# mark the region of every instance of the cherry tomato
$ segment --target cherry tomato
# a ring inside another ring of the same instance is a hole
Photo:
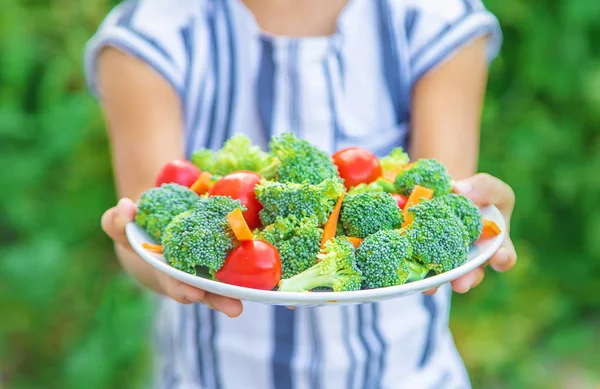
[[[392,196],[396,201],[400,209],[404,209],[405,206],[407,202],[407,197],[404,196],[400,194],[392,194]]]
[[[242,213],[248,226],[252,230],[261,226],[259,214],[263,207],[257,199],[254,190],[261,178],[259,174],[249,171],[237,171],[224,176],[215,183],[209,191],[210,196],[218,195],[223,196],[228,196],[234,199],[239,199],[241,203],[248,209]]]
[[[227,258],[222,268],[216,272],[215,277],[220,281],[229,284],[250,288],[266,290],[271,290],[276,287],[280,280],[282,271],[280,256],[277,249],[269,243],[261,240],[250,240],[244,241],[231,252]]]
[[[174,160],[164,165],[157,177],[155,182],[155,186],[160,186],[166,183],[176,183],[188,187],[190,187],[197,179],[200,176],[201,172],[195,165],[188,161],[182,160]]]
[[[378,158],[372,153],[364,149],[352,147],[337,151],[332,157],[338,169],[341,178],[342,178],[347,189],[358,185],[362,183],[368,184],[374,181],[382,175],[382,169]]]

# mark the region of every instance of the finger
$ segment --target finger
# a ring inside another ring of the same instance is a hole
[[[451,282],[452,287],[455,292],[460,293],[465,293],[469,291],[474,283],[476,282],[479,276],[477,272],[484,272],[479,268],[478,268],[462,276]]]
[[[489,263],[491,267],[495,270],[499,272],[504,272],[509,270],[514,267],[517,261],[517,255],[513,244],[508,235],[504,240],[499,250],[489,259]]]
[[[428,290],[427,290],[423,292],[423,294],[428,295],[430,296],[435,294],[438,290],[438,288],[433,288]]]
[[[482,282],[485,277],[485,265],[481,265],[477,270],[477,277],[475,281],[471,286],[471,289],[476,287]]]
[[[202,301],[205,297],[206,293],[199,289],[193,287],[164,274],[158,272],[157,279],[164,294],[178,302],[184,304],[190,304],[197,301]]]
[[[469,198],[479,206],[484,206],[492,204],[496,205],[503,215],[508,219],[513,211],[515,200],[515,196],[511,187],[501,180],[486,173],[480,173],[466,179],[456,182],[453,189],[455,193],[461,194]]]
[[[163,293],[179,303],[184,304],[190,304],[195,301],[186,296],[186,286],[184,283],[173,278],[165,275],[166,276],[158,277],[158,281],[160,286]]]
[[[287,306],[285,307],[291,310],[293,310],[297,307],[293,306]]]
[[[239,300],[215,294],[210,293],[206,293],[204,298],[201,302],[208,306],[212,309],[219,311],[232,318],[238,317],[243,312],[243,307],[241,301]]]
[[[133,220],[137,211],[134,202],[125,198],[120,200],[116,206],[106,211],[103,215],[101,221],[103,230],[107,233],[108,236],[116,242],[121,244],[128,245],[128,241],[125,232],[125,228],[126,224]]]

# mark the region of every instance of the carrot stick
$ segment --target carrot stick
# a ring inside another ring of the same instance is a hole
[[[483,219],[483,227],[482,232],[479,238],[480,240],[487,239],[494,237],[501,233],[501,231],[497,224],[493,221],[488,219]]]
[[[408,198],[405,206],[403,210],[404,218],[403,228],[409,225],[412,223],[412,219],[408,213],[408,209],[413,206],[419,203],[422,199],[431,200],[433,197],[433,190],[428,188],[417,185],[415,185]]]
[[[363,240],[364,239],[353,237],[347,237],[347,238],[353,245],[356,249],[360,245]]]
[[[210,181],[211,175],[210,173],[205,171],[201,173],[197,180],[191,185],[190,189],[199,195],[205,194],[209,190],[211,186],[211,182]]]
[[[161,254],[163,253],[163,247],[162,245],[158,245],[145,242],[143,244],[142,242],[142,247],[150,251]]]
[[[227,215],[227,219],[236,237],[240,241],[253,240],[253,235],[244,218],[242,212],[238,207],[231,212]]]
[[[325,225],[323,230],[324,230],[321,243],[321,247],[324,248],[326,242],[334,237],[335,237],[337,229],[337,225],[341,208],[345,193],[343,193],[338,199],[336,203],[333,211],[329,217]]]

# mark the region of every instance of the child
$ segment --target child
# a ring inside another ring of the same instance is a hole
[[[157,316],[158,345],[157,388],[289,389],[294,388],[469,388],[469,380],[448,328],[451,290],[464,293],[483,279],[483,267],[431,293],[358,306],[289,309],[251,303],[241,302],[195,289],[154,270],[132,252],[124,235],[124,224],[135,215],[134,199],[150,186],[164,162],[188,157],[199,147],[218,149],[231,134],[244,133],[265,148],[270,137],[288,130],[330,152],[355,144],[383,156],[396,145],[406,147],[413,159],[427,157],[442,160],[456,179],[463,179],[454,188],[480,204],[495,203],[509,220],[514,200],[510,187],[490,175],[473,175],[477,168],[480,112],[485,88],[488,62],[498,53],[501,37],[497,21],[478,0],[143,0],[122,2],[108,16],[86,48],[86,70],[90,86],[104,108],[112,149],[118,193],[122,200],[103,215],[103,228],[114,240],[119,259],[126,270],[147,287],[162,295]],[[498,271],[510,270],[517,258],[509,238],[489,262]]]

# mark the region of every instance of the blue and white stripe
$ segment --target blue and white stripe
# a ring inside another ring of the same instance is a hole
[[[411,107],[410,98],[413,86],[421,77],[448,59],[458,48],[478,36],[488,34],[488,59],[497,55],[502,38],[496,18],[477,0],[351,0],[339,17],[337,32],[331,37],[294,38],[265,35],[241,0],[127,0],[116,7],[106,18],[86,48],[85,64],[88,83],[94,95],[101,96],[96,80],[96,57],[103,47],[112,46],[142,59],[169,83],[182,99],[187,156],[200,147],[219,148],[232,134],[243,133],[265,148],[270,137],[289,130],[329,152],[357,144],[381,155],[400,145],[407,146]],[[419,295],[359,306],[286,309],[245,302],[242,317],[232,320],[201,305],[183,306],[169,300],[161,300],[157,314],[157,387],[214,389],[247,388],[273,389],[334,388],[352,389],[469,387],[469,380],[447,326],[451,291],[447,285],[433,297]]]

